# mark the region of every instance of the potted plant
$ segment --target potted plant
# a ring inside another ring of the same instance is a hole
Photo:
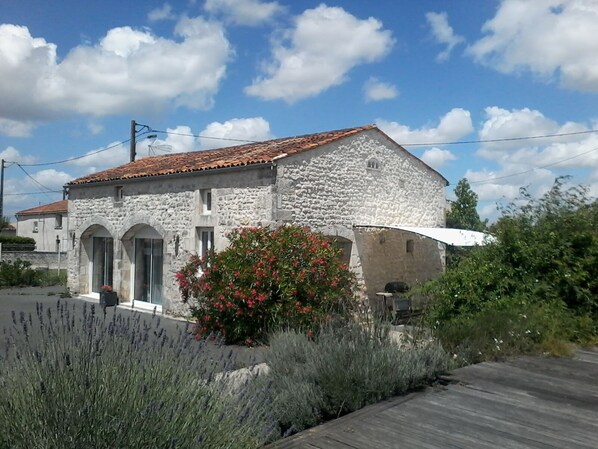
[[[104,308],[110,306],[114,306],[118,305],[119,301],[117,293],[113,290],[112,286],[108,285],[102,285],[100,288],[100,306]]]

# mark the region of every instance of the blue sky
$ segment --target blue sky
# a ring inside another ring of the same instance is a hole
[[[4,214],[11,216],[19,210],[61,199],[61,187],[72,178],[129,161],[128,137],[131,119],[158,131],[155,141],[139,136],[138,155],[203,149],[236,144],[232,139],[258,140],[324,131],[373,123],[444,175],[453,185],[465,176],[479,196],[481,216],[496,218],[496,204],[513,201],[522,185],[538,196],[560,175],[573,175],[571,183],[587,185],[594,196],[598,195],[598,131],[598,27],[598,0],[446,0],[314,1],[209,0],[161,1],[0,0],[0,157],[6,160]],[[559,134],[567,136],[522,140],[495,140]],[[444,144],[444,142],[483,141],[474,143]],[[52,163],[82,156],[88,156],[57,164]]]

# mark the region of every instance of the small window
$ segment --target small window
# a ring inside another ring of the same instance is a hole
[[[205,215],[210,215],[212,210],[212,193],[210,189],[206,189],[201,191],[202,210],[202,214]]]
[[[33,224],[33,233],[38,233],[39,229],[39,226],[38,221],[34,221]]]
[[[367,167],[368,169],[379,170],[381,169],[381,165],[379,161],[377,159],[373,158],[367,161]]]
[[[413,253],[414,251],[414,240],[410,239],[406,241],[406,252],[409,253]]]
[[[114,192],[114,201],[117,202],[122,202],[124,197],[123,186],[116,186]]]
[[[56,214],[55,217],[55,229],[62,229],[62,215],[60,214]]]
[[[214,232],[213,228],[197,228],[197,254],[201,257],[205,257],[208,253],[214,249]]]

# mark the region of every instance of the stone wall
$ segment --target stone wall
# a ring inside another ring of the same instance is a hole
[[[369,131],[298,155],[285,157],[272,164],[233,170],[168,176],[97,185],[71,187],[69,194],[70,226],[74,233],[69,238],[69,286],[74,292],[89,292],[91,237],[102,229],[114,238],[114,284],[124,301],[132,299],[132,274],[133,240],[142,225],[148,225],[162,237],[164,244],[164,310],[179,314],[182,310],[174,275],[197,249],[197,228],[214,228],[215,250],[221,250],[228,244],[227,233],[238,226],[263,226],[295,223],[308,226],[346,244],[348,262],[357,275],[365,293],[372,297],[390,280],[403,280],[411,284],[435,275],[443,270],[444,248],[435,242],[406,233],[355,228],[356,225],[382,225],[443,226],[445,213],[444,178],[378,131]],[[202,212],[202,189],[212,189],[212,210],[209,215]],[[405,246],[408,239],[415,241],[414,252],[406,254]],[[117,186],[122,187],[123,201],[114,200]]]
[[[149,225],[162,237],[164,245],[164,265],[163,269],[164,309],[172,313],[180,313],[182,307],[174,275],[197,249],[196,227],[215,227],[215,249],[223,249],[227,244],[226,234],[232,229],[241,225],[259,226],[271,224],[272,184],[272,169],[266,167],[207,174],[197,173],[192,176],[145,178],[136,182],[71,187],[69,194],[70,224],[74,239],[69,247],[69,286],[74,292],[89,293],[89,261],[91,257],[90,239],[96,229],[105,229],[114,239],[114,284],[124,302],[132,299],[131,280],[132,240],[142,225]],[[201,194],[202,189],[212,189],[212,212],[208,215],[202,215]],[[122,186],[122,201],[115,201],[116,188]]]
[[[354,232],[355,225],[399,225],[442,227],[445,222],[445,180],[439,174],[377,131],[369,131],[308,152],[282,159],[278,162],[276,188],[277,200],[274,206],[274,213],[279,222],[292,222],[308,226],[333,236],[337,235],[352,241],[350,265],[357,274],[364,290],[370,298],[383,289],[386,282],[403,278],[411,283],[434,276],[444,269],[444,247],[431,240],[412,235],[408,238],[417,240],[418,251],[411,255],[404,255],[405,236],[398,231],[383,232],[385,244],[380,244],[381,230]]]
[[[32,268],[39,269],[58,269],[60,264],[60,269],[63,270],[67,268],[67,254],[64,252],[60,253],[60,261],[57,252],[19,251],[17,252],[12,252],[2,251],[0,260],[6,262],[13,262],[18,259],[32,263],[31,264]]]

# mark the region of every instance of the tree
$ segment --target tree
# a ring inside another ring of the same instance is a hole
[[[0,230],[2,230],[6,228],[10,225],[10,218],[7,216],[0,216]]]
[[[457,184],[454,191],[456,199],[451,205],[446,217],[446,226],[450,228],[467,229],[467,230],[482,231],[486,229],[486,221],[481,220],[477,212],[478,195],[473,192],[467,179],[463,177]]]

